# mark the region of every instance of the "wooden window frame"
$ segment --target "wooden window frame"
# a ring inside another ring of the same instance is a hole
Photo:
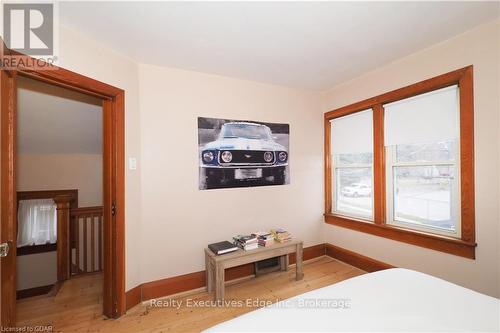
[[[334,225],[394,240],[475,260],[475,206],[474,183],[474,110],[473,87],[473,65],[466,67],[355,103],[334,110],[324,114],[324,146],[325,222]],[[384,134],[384,109],[382,105],[454,85],[459,85],[460,117],[460,195],[461,237],[457,238],[386,224],[386,186]],[[374,212],[374,218],[373,223],[332,213],[332,190],[333,186],[332,173],[330,120],[365,110],[373,108],[373,142]]]
[[[31,245],[20,247],[17,248],[17,256],[29,255],[36,254],[51,252],[56,252],[57,250],[57,243],[47,243],[49,244],[35,245]]]
[[[68,190],[47,190],[25,191],[17,191],[17,195],[16,199],[17,203],[17,208],[19,205],[19,201],[23,200],[40,199],[55,199],[57,196],[64,195],[70,196],[71,198],[70,208],[73,209],[78,207],[78,189],[70,189]]]

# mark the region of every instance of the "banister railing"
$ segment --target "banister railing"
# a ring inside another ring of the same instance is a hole
[[[103,206],[96,206],[94,207],[85,207],[75,208],[70,210],[71,222],[70,232],[71,268],[71,274],[74,275],[102,271],[103,251]]]

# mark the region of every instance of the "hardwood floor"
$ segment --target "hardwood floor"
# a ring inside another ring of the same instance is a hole
[[[18,311],[17,326],[52,325],[55,332],[193,332],[199,332],[216,324],[238,316],[262,306],[266,302],[274,302],[366,273],[363,271],[329,257],[322,257],[304,264],[304,279],[296,282],[294,268],[286,272],[276,272],[235,284],[226,287],[226,300],[241,300],[245,306],[239,307],[193,307],[192,303],[200,301],[210,301],[214,298],[205,291],[173,298],[183,304],[178,308],[167,298],[160,299],[165,303],[163,307],[154,306],[148,301],[129,310],[127,314],[116,320],[106,319],[102,316],[102,274],[97,274],[75,278],[65,282],[55,297],[40,296],[21,300],[17,303]],[[245,305],[247,299],[258,300],[260,304]]]

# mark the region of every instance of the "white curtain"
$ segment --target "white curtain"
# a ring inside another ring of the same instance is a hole
[[[34,200],[22,200],[19,202],[18,213],[18,229],[17,246],[40,245],[50,243],[56,243],[57,239],[57,216],[56,205],[52,199],[36,199]]]

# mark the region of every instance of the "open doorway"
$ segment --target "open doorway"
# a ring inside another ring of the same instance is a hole
[[[24,318],[36,321],[32,308],[38,308],[38,316],[43,315],[42,308],[47,312],[58,311],[58,306],[79,305],[74,299],[83,298],[95,300],[93,306],[102,313],[103,213],[103,157],[102,102],[99,98],[28,78],[20,77],[17,82],[17,163],[16,167],[17,201],[17,260],[16,293],[18,313],[18,322]],[[59,246],[62,240],[65,246]],[[62,255],[61,251],[70,253]]]
[[[0,203],[1,209],[0,242],[2,246],[0,265],[0,319],[2,327],[14,327],[16,323],[17,218],[17,137],[16,133],[18,112],[17,105],[18,81],[22,78],[30,78],[54,86],[66,88],[73,91],[96,97],[100,100],[102,112],[103,185],[102,244],[102,314],[114,319],[125,313],[126,306],[125,297],[125,256],[124,250],[125,228],[125,186],[124,125],[124,104],[125,92],[121,89],[53,65],[48,71],[45,67],[6,69],[0,70],[0,144],[1,148],[0,161]],[[65,224],[57,224],[69,227],[58,231],[57,245],[67,247],[67,251],[58,251],[58,262],[66,262],[68,265],[58,265],[58,275],[69,277],[71,273],[70,256],[69,222]],[[34,63],[34,59],[6,48],[4,44],[0,43],[4,50],[0,54],[0,60],[8,61],[4,58],[14,57],[17,63]],[[58,219],[70,220],[71,196],[62,196],[64,200],[57,204]],[[69,235],[62,236],[65,232]]]

